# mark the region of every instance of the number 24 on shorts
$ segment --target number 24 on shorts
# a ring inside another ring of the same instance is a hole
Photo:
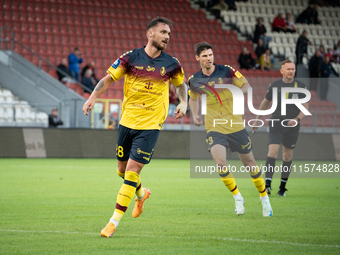
[[[116,155],[118,155],[118,157],[123,157],[124,155],[123,151],[123,147],[121,146],[116,145]]]

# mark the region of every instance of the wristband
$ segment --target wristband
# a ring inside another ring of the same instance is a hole
[[[178,110],[179,109],[183,114],[184,116],[186,114],[187,108],[187,103],[183,102],[182,102],[178,104],[176,108]]]

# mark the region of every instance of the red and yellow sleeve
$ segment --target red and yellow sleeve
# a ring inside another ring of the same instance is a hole
[[[195,101],[197,100],[197,98],[201,95],[199,93],[192,90],[190,90],[190,98]]]
[[[246,83],[248,83],[247,79],[242,75],[239,71],[233,70],[233,76],[232,74],[233,80],[233,84],[240,88]]]
[[[192,100],[196,101],[197,99],[200,95],[200,94],[192,89],[189,90],[189,95]],[[191,84],[191,79],[193,76],[192,74],[191,78],[190,76],[188,80],[189,87],[192,87],[190,86]]]
[[[110,74],[111,78],[115,81],[119,80],[122,76],[126,74],[128,68],[129,62],[128,53],[132,52],[133,51],[129,51],[120,56],[112,65],[108,68],[107,73]]]
[[[173,74],[170,78],[171,83],[177,87],[183,84],[184,78],[185,77],[183,69],[181,66],[181,65],[177,59],[175,58],[174,58],[178,63],[178,67],[174,70]]]

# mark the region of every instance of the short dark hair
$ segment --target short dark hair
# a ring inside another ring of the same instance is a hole
[[[195,49],[195,53],[197,56],[201,56],[200,55],[202,51],[210,49],[213,50],[212,44],[211,46],[208,42],[203,41],[205,42],[201,42],[197,44],[196,44]]]
[[[170,20],[164,17],[159,17],[159,16],[155,18],[151,20],[152,21],[148,24],[146,28],[146,32],[150,29],[158,25],[158,23],[163,23],[169,26],[169,27],[173,25],[173,21]]]
[[[290,60],[284,60],[281,65],[282,66],[286,64],[287,63],[294,63]]]

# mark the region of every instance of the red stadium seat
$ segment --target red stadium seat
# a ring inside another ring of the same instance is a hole
[[[180,124],[180,119],[176,119],[175,117],[169,116],[168,116],[166,120],[166,123],[171,124]]]
[[[317,126],[320,127],[334,127],[335,125],[335,123],[334,114],[322,113],[318,113],[317,116]]]
[[[335,114],[335,127],[340,128],[340,113],[336,113],[338,114]]]
[[[84,98],[89,98],[91,94],[88,92],[83,92],[82,95]]]
[[[107,90],[106,93],[107,97],[112,99],[115,98],[115,94],[113,90]]]
[[[117,99],[123,99],[124,96],[123,93],[122,89],[118,89],[118,87],[114,92],[114,96],[113,97]]]
[[[309,106],[309,110],[313,112],[316,111],[318,111],[317,105],[315,104],[310,103]]]
[[[311,95],[311,101],[316,102],[314,101],[318,101],[318,96],[316,92],[317,91],[312,90],[310,91]]]
[[[57,65],[62,55],[68,55],[76,45],[80,47],[86,62],[90,59],[95,59],[97,66],[97,75],[105,75],[108,67],[123,53],[134,48],[140,47],[146,44],[146,37],[145,28],[149,20],[154,17],[163,15],[175,21],[173,32],[167,52],[178,58],[183,66],[187,78],[192,74],[197,72],[200,68],[194,57],[194,47],[197,42],[205,40],[211,41],[216,52],[216,62],[222,64],[228,64],[239,70],[237,61],[241,46],[252,46],[250,41],[245,42],[237,40],[236,32],[222,30],[220,21],[214,20],[208,20],[204,11],[190,9],[190,2],[182,0],[151,1],[133,0],[97,1],[76,0],[72,1],[58,0],[31,0],[27,1],[3,0],[0,19],[2,24],[13,27],[16,32],[15,37],[21,42]],[[281,76],[279,72],[245,71],[240,71],[251,81],[250,77],[257,79],[256,92],[254,102],[261,101],[269,84],[269,78],[277,79]],[[106,96],[123,99],[123,80],[115,83]],[[313,105],[317,110],[336,111],[336,105],[322,103],[318,105]],[[26,51],[16,45],[16,49],[20,54],[27,55]],[[80,95],[84,95],[78,84],[76,89]],[[317,94],[312,92],[312,99],[317,101]]]
[[[186,114],[182,119],[184,124],[190,124],[191,120],[190,119],[190,115]]]
[[[313,117],[311,116],[305,116],[301,121],[301,125],[307,127],[313,127]]]
[[[76,89],[79,85],[75,83],[69,83],[69,88],[76,91]]]

